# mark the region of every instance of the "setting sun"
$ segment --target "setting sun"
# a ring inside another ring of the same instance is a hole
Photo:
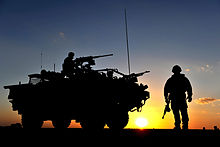
[[[137,118],[135,122],[138,127],[141,128],[142,128],[148,125],[148,122],[146,118],[140,117],[141,118]]]

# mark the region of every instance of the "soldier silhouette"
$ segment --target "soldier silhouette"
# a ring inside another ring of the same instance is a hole
[[[69,52],[68,54],[68,58],[67,56],[64,60],[63,66],[62,64],[63,68],[63,69],[62,73],[68,77],[72,77],[75,69],[76,69],[76,64],[73,59],[75,54],[73,52]]]
[[[178,130],[182,129],[180,127],[181,120],[180,117],[180,113],[181,111],[182,119],[182,128],[183,130],[187,130],[188,128],[188,123],[189,119],[187,109],[188,108],[187,104],[186,99],[188,99],[188,103],[192,101],[192,87],[189,80],[185,76],[184,74],[181,74],[182,69],[181,68],[179,65],[175,65],[172,70],[173,74],[174,73],[167,81],[165,85],[164,90],[165,102],[168,104],[171,100],[171,109],[172,109],[175,121],[175,125],[174,129]],[[187,93],[187,97],[186,96],[186,91]]]

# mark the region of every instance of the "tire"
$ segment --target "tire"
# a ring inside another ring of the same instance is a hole
[[[37,117],[33,116],[30,114],[29,115],[25,114],[26,115],[22,114],[22,120],[21,120],[23,128],[37,128],[35,129],[41,128],[43,124],[43,120],[42,120]]]
[[[57,119],[53,120],[52,119],[52,123],[54,127],[54,128],[58,128],[63,129],[64,128],[68,128],[71,122],[71,120],[70,120]]]
[[[90,119],[92,120],[82,120],[80,123],[81,127],[86,130],[103,130],[105,126],[105,121],[103,120],[94,120]]]
[[[125,113],[119,113],[111,116],[109,120],[107,121],[107,125],[110,129],[115,130],[120,130],[127,126],[129,120],[129,116],[127,112],[123,112]]]

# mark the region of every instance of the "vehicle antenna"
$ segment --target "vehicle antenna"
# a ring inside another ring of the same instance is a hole
[[[56,66],[54,63],[54,71],[55,73]]]
[[[124,10],[125,17],[125,21],[126,35],[126,42],[127,52],[128,66],[128,70],[130,76],[130,61],[129,48],[128,35],[128,29],[127,20],[126,7]]]
[[[41,55],[40,53],[41,57],[41,61],[40,70],[42,70],[42,62],[43,58],[42,60],[43,56],[43,51],[41,49]]]

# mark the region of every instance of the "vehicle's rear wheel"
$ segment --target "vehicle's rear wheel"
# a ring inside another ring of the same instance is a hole
[[[111,129],[116,130],[120,130],[124,128],[128,123],[129,119],[129,116],[127,112],[123,112],[125,113],[117,113],[113,115],[109,118],[107,122],[107,126]]]

